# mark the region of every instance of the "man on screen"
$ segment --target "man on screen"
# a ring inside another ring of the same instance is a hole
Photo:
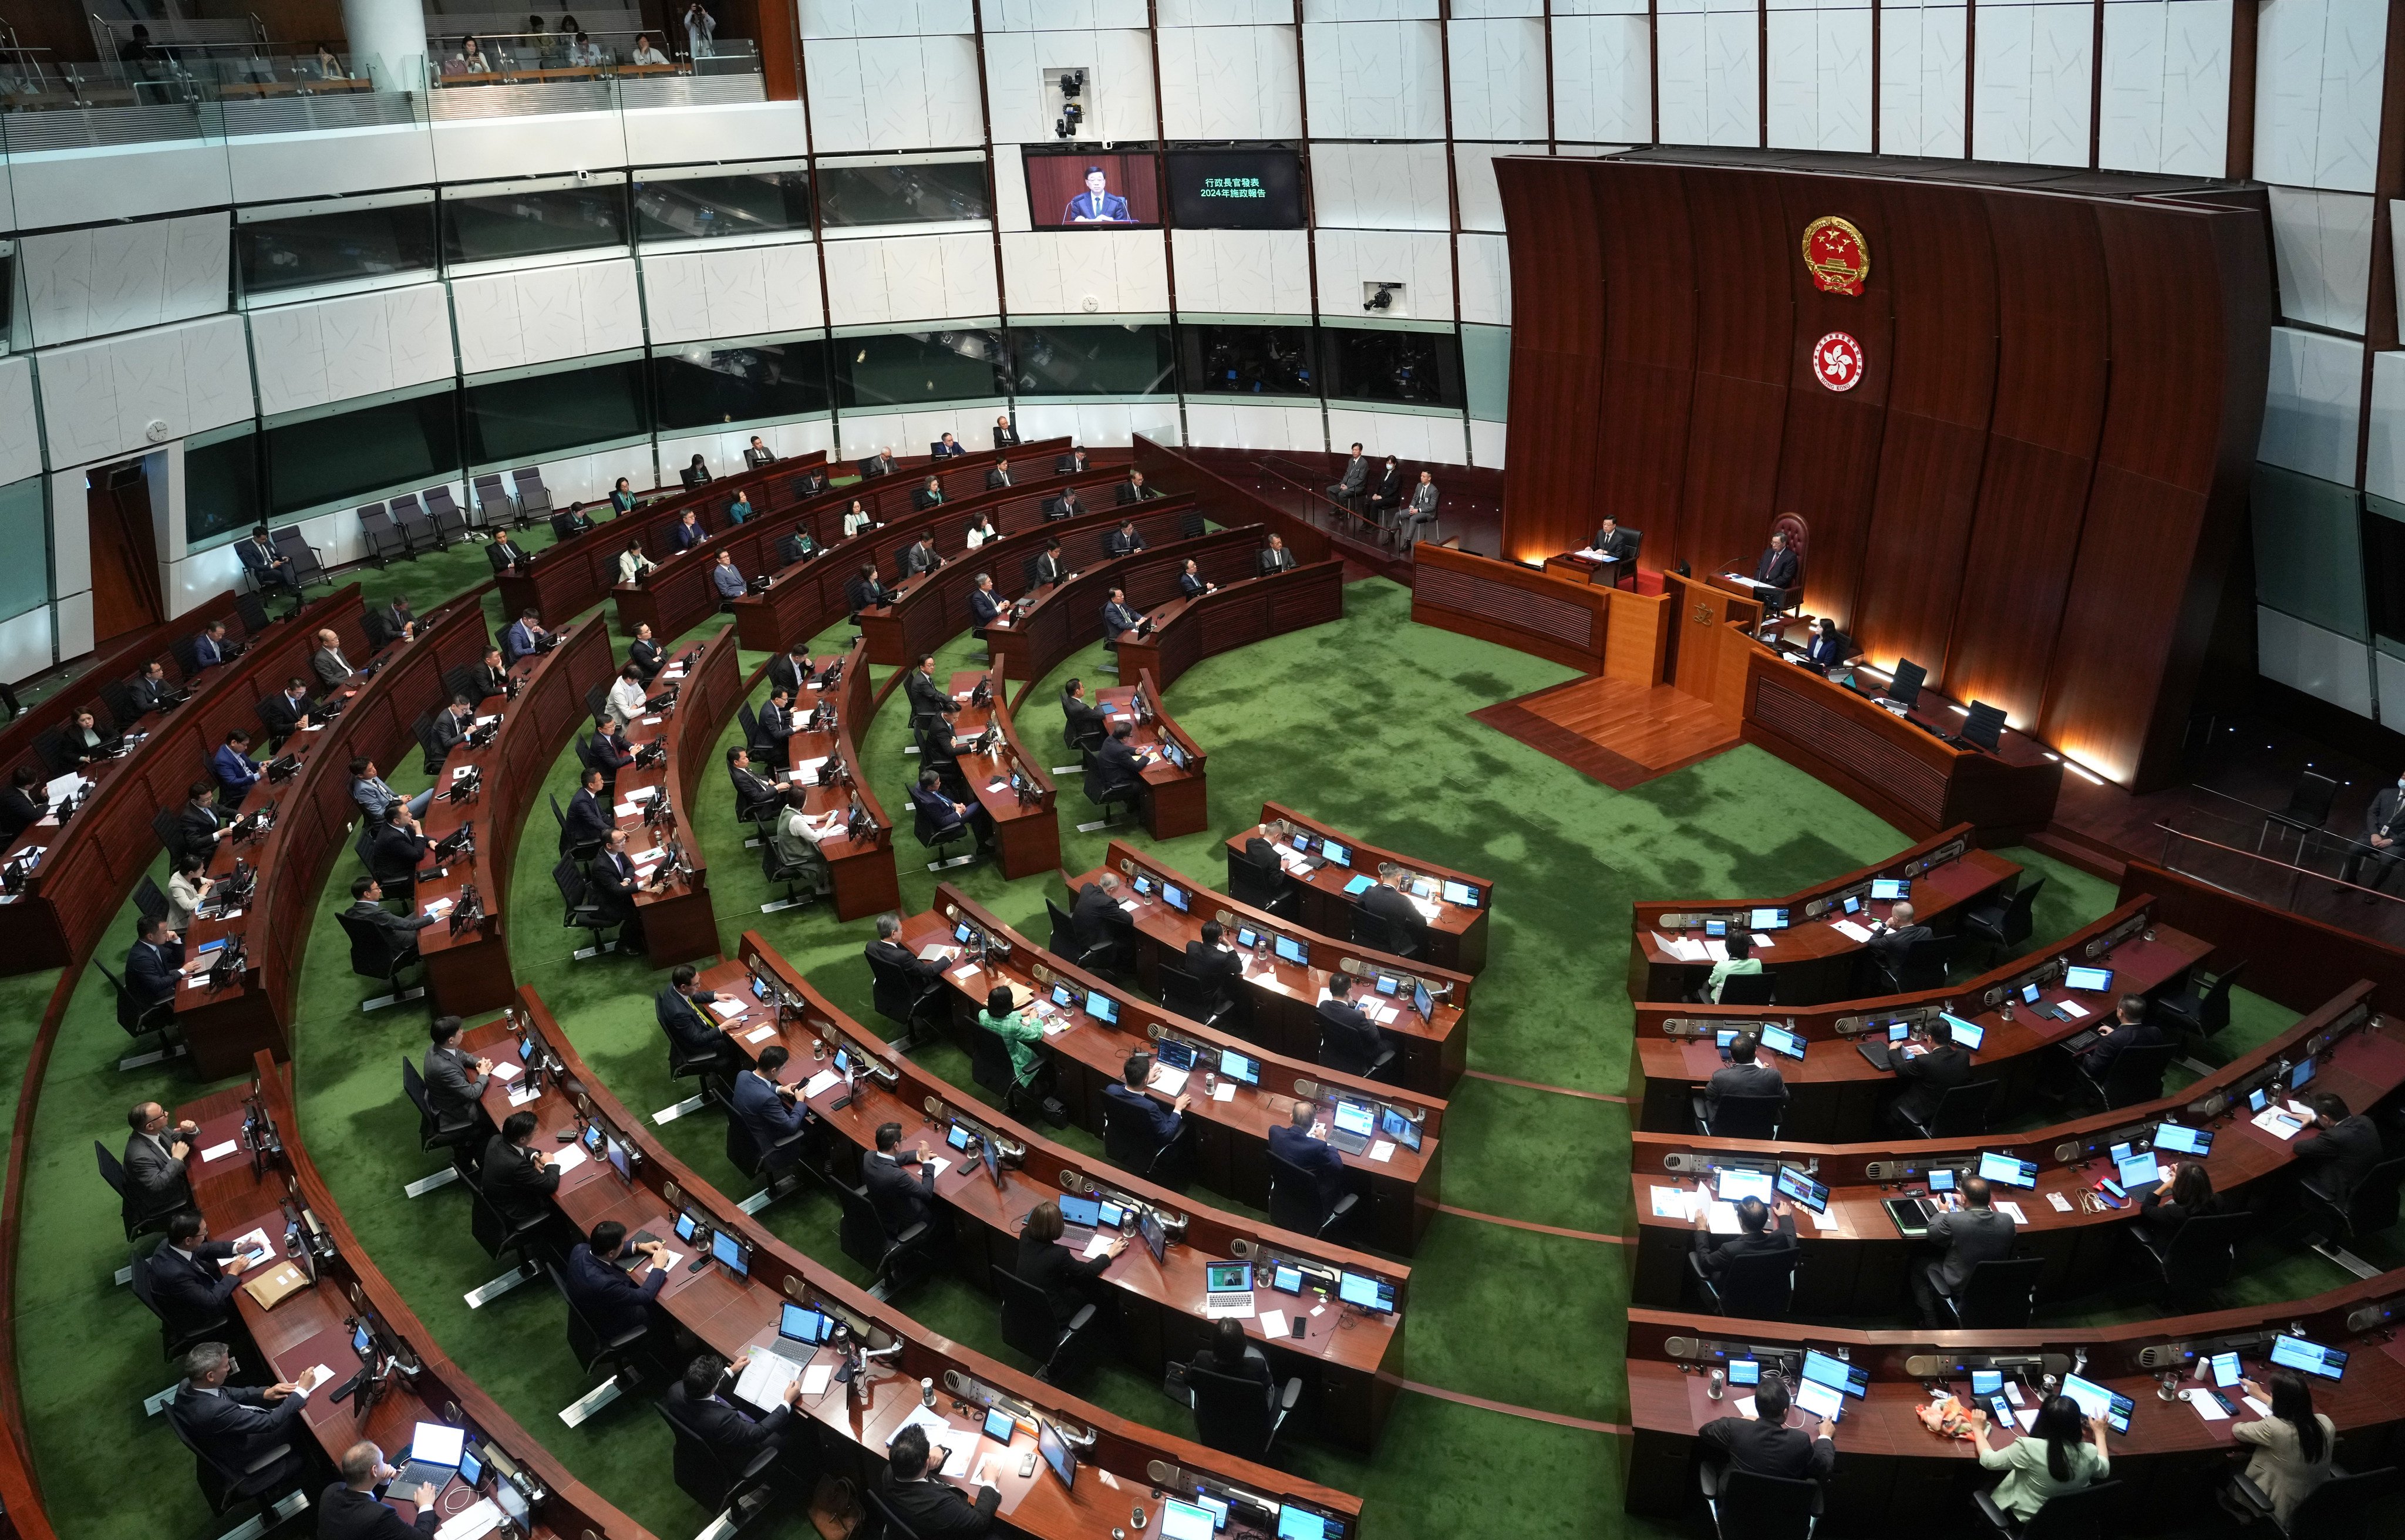
[[[1106,175],[1100,166],[1089,166],[1085,176],[1086,191],[1071,199],[1065,208],[1062,222],[1065,224],[1104,222],[1130,222],[1131,217],[1125,198],[1106,192]]]

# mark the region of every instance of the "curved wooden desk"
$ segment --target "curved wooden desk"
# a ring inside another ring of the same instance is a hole
[[[1444,1103],[1269,1053],[1243,1038],[1176,1016],[1076,967],[1028,941],[949,884],[940,884],[933,909],[906,919],[899,942],[923,957],[933,947],[955,947],[956,927],[963,923],[995,944],[982,967],[961,962],[948,969],[955,1039],[968,1043],[990,989],[1001,981],[1036,993],[1048,1029],[1043,1047],[1059,1072],[1059,1096],[1081,1127],[1101,1134],[1105,1085],[1120,1083],[1125,1058],[1167,1033],[1213,1056],[1229,1049],[1260,1063],[1259,1087],[1238,1087],[1227,1100],[1194,1101],[1188,1114],[1198,1119],[1197,1181],[1246,1204],[1266,1206],[1268,1129],[1287,1121],[1295,1099],[1325,1099],[1331,1092],[1393,1108],[1420,1126],[1423,1146],[1415,1152],[1397,1143],[1386,1160],[1345,1155],[1346,1167],[1369,1178],[1368,1243],[1398,1254],[1410,1254],[1438,1205]],[[1056,986],[1079,998],[1100,994],[1118,1005],[1118,1026],[1052,1002]]]
[[[958,670],[950,676],[949,692],[963,704],[950,729],[957,739],[977,739],[991,725],[998,728],[1002,739],[994,753],[962,752],[956,761],[977,803],[993,821],[1001,868],[1006,877],[1015,879],[1060,870],[1062,857],[1055,787],[1043,762],[1029,752],[1016,730],[1006,698],[1006,682],[998,667],[991,670]],[[975,705],[973,696],[979,683],[990,684],[990,705]]]
[[[1161,704],[1160,688],[1148,673],[1139,674],[1133,681],[1095,692],[1094,703],[1115,726],[1120,720],[1131,720],[1130,745],[1152,756],[1143,767],[1140,811],[1146,832],[1159,840],[1202,833],[1208,826],[1206,753],[1175,721]]]
[[[74,680],[26,708],[0,728],[0,784],[4,784],[21,765],[32,764],[47,782],[51,777],[48,766],[35,752],[35,740],[49,731],[69,727],[77,712],[89,707],[104,721],[112,716],[100,692],[107,686],[136,677],[151,661],[162,663],[166,680],[181,689],[191,685],[172,648],[176,639],[201,635],[212,622],[227,623],[230,640],[241,641],[249,635],[240,616],[236,594],[231,588],[170,620],[133,631],[101,645]],[[133,722],[117,724],[124,732],[148,734],[167,713],[151,713]],[[121,762],[112,761],[93,768],[105,770]]]
[[[1872,1141],[1880,1138],[1882,1108],[1894,1093],[1892,1075],[1857,1052],[1853,1038],[1884,1032],[1890,1022],[1927,1018],[1945,1008],[1984,1029],[1984,1043],[1974,1058],[1974,1076],[1999,1083],[1992,1116],[2008,1117],[2036,1091],[2052,1045],[2101,1022],[2120,993],[2152,994],[2172,986],[2213,951],[2209,944],[2161,925],[2149,928],[2153,899],[2140,895],[2032,957],[2020,959],[1949,988],[1795,1009],[1641,1003],[1637,1008],[1629,1097],[1643,1129],[1674,1133],[1693,1127],[1688,1098],[1722,1066],[1715,1031],[1776,1020],[1807,1039],[1810,1047],[1802,1061],[1765,1054],[1785,1079],[1792,1098],[1781,1128],[1788,1137],[1828,1142]],[[2109,968],[2115,973],[2110,994],[2079,993],[2060,987],[2061,965],[2066,957],[2078,965]],[[2070,1000],[2090,1013],[2084,1020],[2062,1021],[2022,1003],[2018,992],[2027,982],[2040,985],[2039,1009]]]
[[[1467,1017],[1471,977],[1313,933],[1196,883],[1182,874],[1115,839],[1106,848],[1104,865],[1065,880],[1064,911],[1079,890],[1107,869],[1121,874],[1136,940],[1138,979],[1158,994],[1158,964],[1164,956],[1182,968],[1187,945],[1198,941],[1204,919],[1217,918],[1233,943],[1238,926],[1251,926],[1263,934],[1257,949],[1237,951],[1244,972],[1246,1037],[1274,1052],[1304,1063],[1315,1062],[1319,1038],[1317,1008],[1332,974],[1342,971],[1364,987],[1355,998],[1368,998],[1390,1014],[1379,1023],[1402,1050],[1395,1084],[1432,1094],[1448,1094],[1466,1063]],[[1313,965],[1289,964],[1273,955],[1273,938],[1290,935],[1305,944]],[[1424,979],[1436,1004],[1433,1015],[1424,1022],[1411,1006],[1412,985]],[[1165,883],[1189,895],[1188,910],[1174,909],[1160,894]],[[1397,982],[1397,997],[1378,994],[1371,981],[1380,978]],[[1144,880],[1153,891],[1140,895],[1132,884]]]
[[[1338,560],[1303,565],[1269,578],[1245,577],[1218,583],[1217,591],[1189,599],[1181,595],[1164,600],[1150,612],[1154,626],[1148,637],[1126,631],[1118,637],[1122,677],[1136,670],[1148,670],[1165,689],[1192,665],[1208,657],[1272,637],[1341,620],[1343,614],[1343,564]]]
[[[1680,957],[1661,945],[1663,939],[1693,942],[1711,950],[1719,944],[1705,934],[1709,921],[1752,932],[1751,912],[1766,908],[1786,911],[1788,928],[1763,933],[1773,945],[1753,949],[1766,972],[1775,974],[1781,1007],[1852,998],[1861,994],[1866,970],[1866,943],[1836,928],[1841,922],[1862,930],[1872,919],[1887,919],[1893,901],[1871,899],[1873,878],[1907,879],[1916,921],[1946,934],[1957,931],[1961,912],[1987,900],[2019,875],[2021,867],[1972,846],[1972,826],[1960,823],[1890,859],[1781,898],[1752,900],[1636,901],[1627,986],[1632,998],[1638,1001],[1682,1001],[1702,986],[1719,954],[1698,960]]]
[[[757,933],[746,932],[738,958],[702,974],[703,986],[748,1008],[722,1025],[738,1051],[752,1058],[770,1041],[782,1041],[793,1056],[781,1078],[798,1085],[821,1075],[836,1048],[876,1057],[892,1076],[859,1078],[847,1107],[840,1081],[822,1088],[809,1103],[843,1147],[836,1174],[858,1185],[858,1167],[883,1122],[900,1122],[907,1141],[951,1162],[936,1178],[936,1197],[978,1226],[976,1234],[957,1233],[954,1263],[977,1288],[990,1290],[990,1268],[1014,1267],[1018,1229],[1035,1204],[1072,1190],[1135,1199],[1164,1216],[1178,1238],[1159,1264],[1138,1244],[1102,1275],[1142,1317],[1118,1341],[1139,1370],[1152,1377],[1204,1344],[1211,1326],[1202,1307],[1204,1260],[1242,1257],[1265,1265],[1271,1257],[1382,1277],[1395,1282],[1399,1309],[1386,1317],[1361,1312],[1314,1291],[1282,1297],[1262,1285],[1257,1306],[1304,1317],[1306,1337],[1268,1336],[1257,1318],[1246,1329],[1271,1359],[1280,1380],[1301,1374],[1309,1382],[1314,1427],[1343,1444],[1366,1450],[1375,1447],[1395,1387],[1381,1373],[1400,1374],[1403,1314],[1408,1309],[1408,1268],[1209,1208],[1048,1141],[958,1091],[836,1009]],[[954,1120],[982,1137],[990,1132],[1018,1150],[996,1187],[974,1154],[945,1147],[947,1131]],[[769,981],[766,996],[752,986],[756,977]]]
[[[254,1062],[256,1079],[177,1108],[175,1115],[200,1124],[200,1149],[242,1138],[254,1111],[272,1147],[194,1166],[192,1184],[196,1205],[218,1238],[235,1241],[258,1228],[279,1253],[291,1218],[318,1239],[309,1250],[312,1283],[262,1311],[245,1289],[233,1295],[240,1317],[274,1379],[291,1382],[320,1365],[333,1371],[333,1380],[311,1395],[302,1419],[331,1463],[363,1437],[389,1451],[405,1449],[419,1421],[465,1426],[489,1454],[485,1491],[508,1471],[525,1474],[542,1494],[532,1509],[533,1540],[648,1540],[649,1533],[579,1482],[445,1354],[359,1245],[309,1160],[285,1075],[262,1051]],[[351,1346],[354,1324],[364,1323],[373,1332],[380,1356],[411,1367],[386,1375],[384,1389],[334,1403],[330,1392],[362,1365]],[[469,1507],[476,1498],[456,1476],[438,1492],[435,1506],[446,1519]],[[417,1512],[397,1487],[388,1501],[406,1521]]]
[[[181,805],[190,782],[208,776],[208,761],[229,730],[238,727],[260,737],[256,704],[294,674],[315,679],[307,664],[318,629],[334,628],[357,655],[366,656],[359,588],[345,586],[255,637],[243,656],[200,676],[187,703],[157,720],[132,753],[105,766],[107,773],[64,824],[37,823],[8,853],[15,860],[33,844],[48,847],[20,894],[0,896],[12,938],[0,968],[7,973],[64,965],[93,953],[135,885],[161,852],[150,820],[158,810]],[[209,1072],[233,1074],[249,1060],[246,1049],[238,1059]]]
[[[677,1214],[687,1212],[743,1242],[749,1275],[740,1279],[717,1263],[696,1274],[680,1260],[657,1298],[657,1306],[708,1348],[731,1359],[747,1348],[774,1340],[781,1307],[789,1300],[828,1312],[877,1351],[898,1346],[898,1355],[872,1360],[851,1390],[836,1383],[795,1407],[819,1433],[831,1472],[873,1484],[880,1477],[884,1446],[920,1402],[919,1380],[934,1379],[942,1391],[935,1407],[967,1444],[976,1441],[984,1407],[1001,1404],[1022,1413],[1022,1426],[994,1478],[1010,1528],[1047,1540],[1103,1540],[1142,1509],[1147,1529],[1160,1518],[1160,1504],[1145,1495],[1150,1487],[1233,1489],[1272,1501],[1294,1500],[1344,1520],[1346,1540],[1357,1535],[1358,1500],[1118,1419],[1034,1379],[952,1343],[796,1253],[670,1155],[581,1062],[534,990],[520,991],[523,1026],[556,1063],[552,1084],[526,1106],[539,1120],[536,1149],[556,1150],[553,1131],[574,1127],[580,1110],[559,1087],[563,1081],[590,1110],[590,1119],[635,1152],[627,1182],[596,1159],[563,1176],[554,1200],[559,1211],[581,1232],[606,1219],[671,1238]],[[1034,1448],[1025,1421],[1037,1414],[1093,1442],[1078,1455],[1080,1464],[1114,1474],[1110,1484],[1081,1467],[1074,1489],[1064,1489],[1046,1468],[1020,1476],[1018,1457]],[[509,1021],[479,1028],[467,1042],[496,1058],[515,1057]],[[498,1119],[513,1110],[498,1084],[486,1096],[486,1110]]]
[[[2370,1013],[2371,983],[2358,982],[2270,1042],[2173,1096],[2024,1133],[1849,1145],[1708,1139],[1639,1131],[1632,1140],[1632,1299],[1667,1309],[1681,1305],[1694,1225],[1653,1213],[1655,1191],[1692,1191],[1720,1164],[1766,1171],[1780,1163],[1811,1171],[1830,1190],[1827,1228],[1799,1211],[1796,1220],[1804,1258],[1793,1311],[1797,1318],[1909,1310],[1907,1267],[1934,1256],[1925,1242],[1906,1239],[1881,1202],[1895,1196],[1924,1196],[1931,1165],[1975,1163],[1982,1151],[2035,1162],[2039,1169],[2033,1189],[1995,1186],[1996,1197],[2019,1208],[2018,1253],[2048,1261],[2041,1287],[2050,1297],[2092,1290],[2132,1263],[2146,1267],[2126,1233],[2142,1215],[2136,1202],[2116,1211],[2096,1197],[2095,1183],[2115,1173],[2108,1149],[2124,1141],[2145,1149],[2160,1121],[2214,1132],[2213,1150],[2203,1157],[2164,1152],[2162,1160],[2203,1164],[2222,1199],[2266,1211],[2284,1191],[2295,1146],[2253,1123],[2243,1099],[2284,1061],[2314,1057],[2314,1087],[2336,1091],[2357,1112],[2381,1104],[2405,1084],[2405,1040]]]
[[[675,684],[678,698],[660,712],[639,718],[628,729],[630,745],[660,745],[660,756],[648,764],[638,762],[620,769],[613,792],[613,825],[627,832],[627,850],[643,883],[635,899],[647,959],[655,970],[716,952],[716,931],[699,839],[690,834],[697,777],[712,761],[711,749],[739,704],[742,678],[731,623],[682,653],[654,681],[653,693]]]
[[[1095,532],[1095,557],[1086,560],[1063,544],[1076,575],[1037,596],[1009,627],[989,626],[982,633],[996,659],[1007,657],[1010,676],[1027,681],[1021,692],[1048,676],[1081,648],[1104,637],[1102,612],[1112,588],[1123,588],[1128,604],[1142,613],[1177,595],[1177,576],[1186,558],[1197,559],[1203,576],[1214,582],[1232,582],[1251,574],[1255,553],[1267,539],[1261,526],[1248,525],[1185,539],[1153,542],[1148,550],[1117,559],[1099,555],[1100,538],[1117,525],[1113,518]],[[1132,683],[1133,672],[1121,664],[1121,680]],[[1139,515],[1138,532],[1146,528]]]
[[[1476,903],[1466,906],[1437,897],[1437,914],[1422,928],[1429,964],[1470,975],[1482,970],[1486,957],[1488,920],[1494,903],[1494,882],[1359,842],[1344,832],[1273,802],[1264,802],[1259,823],[1230,837],[1225,845],[1232,861],[1251,837],[1263,837],[1281,848],[1281,859],[1301,892],[1304,925],[1325,936],[1348,936],[1357,902],[1343,890],[1352,877],[1364,873],[1374,875],[1379,862],[1394,862],[1407,875],[1462,884],[1473,891]],[[1317,843],[1329,837],[1347,847],[1350,866],[1309,866],[1290,849],[1296,833],[1311,836],[1315,859]]]
[[[796,732],[788,740],[790,762],[807,782],[806,809],[814,816],[841,811],[854,818],[822,840],[818,847],[829,868],[837,918],[849,921],[894,909],[900,902],[893,825],[866,778],[857,744],[882,698],[899,683],[900,674],[890,675],[882,693],[871,685],[864,640],[856,637],[840,660],[813,659],[816,673],[809,689],[823,700],[823,681],[828,666],[840,667],[836,689],[837,729]],[[839,768],[838,779],[832,785],[819,784],[816,766],[831,759]]]

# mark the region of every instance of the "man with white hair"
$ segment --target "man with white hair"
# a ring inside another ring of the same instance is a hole
[[[180,1439],[224,1477],[229,1497],[259,1497],[290,1485],[305,1472],[305,1462],[294,1446],[306,1444],[312,1436],[301,1420],[306,1393],[288,1381],[263,1388],[230,1386],[227,1382],[236,1365],[232,1352],[223,1342],[206,1341],[188,1351],[182,1361],[183,1375],[166,1414]]]

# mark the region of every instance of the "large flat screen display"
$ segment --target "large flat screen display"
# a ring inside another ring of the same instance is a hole
[[[1304,228],[1305,222],[1299,158],[1291,148],[1277,148],[1170,152],[1165,156],[1172,216],[1177,227],[1262,230]]]
[[[1023,156],[1032,226],[1036,229],[1121,229],[1157,227],[1161,223],[1155,158],[1149,154],[1121,154],[1084,151],[1040,153],[1030,151]]]

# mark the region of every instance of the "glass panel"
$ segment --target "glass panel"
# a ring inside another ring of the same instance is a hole
[[[1469,414],[1475,419],[1499,423],[1507,420],[1510,368],[1511,328],[1465,323],[1461,334]]]
[[[626,439],[649,432],[640,359],[467,386],[463,393],[471,464],[522,462],[580,446]]]
[[[186,541],[189,548],[197,549],[258,525],[264,516],[259,497],[258,438],[254,432],[245,432],[204,447],[188,449],[185,455]]]
[[[658,241],[713,238],[810,230],[809,180],[806,171],[795,171],[634,183],[634,200],[639,241]]]
[[[36,475],[0,488],[0,545],[17,559],[0,566],[0,620],[14,618],[50,602],[49,545],[45,503],[45,479]]]
[[[828,228],[903,223],[989,219],[992,214],[983,161],[875,166],[820,166],[820,217]]]
[[[354,210],[236,224],[233,228],[236,255],[245,294],[259,295],[302,287],[432,269],[436,262],[435,205],[431,203]]]
[[[653,376],[662,431],[721,426],[826,411],[831,401],[826,373],[829,343],[817,340],[720,349],[693,345],[656,355],[653,360]]]
[[[527,257],[569,250],[626,245],[626,189],[621,185],[570,188],[481,197],[446,197],[443,202],[445,259],[457,263]]]
[[[2360,642],[2368,640],[2364,564],[2367,539],[2360,526],[2357,496],[2352,489],[2260,463],[2256,468],[2252,501],[2257,597],[2260,603]]]
[[[1185,390],[1196,394],[1227,394],[1317,398],[1319,392],[1315,333],[1310,326],[1265,327],[1218,325],[1179,328],[1181,372]]]
[[[394,486],[454,479],[460,471],[455,391],[447,390],[271,428],[263,434],[269,505],[279,516]]]
[[[1167,325],[1014,327],[1011,331],[1016,391],[1030,395],[1152,395],[1174,390],[1171,331]]]
[[[999,333],[982,329],[850,337],[836,342],[837,404],[848,409],[896,405],[911,405],[996,397],[1005,394],[1006,361]]]
[[[1329,398],[1457,407],[1465,405],[1458,339],[1454,334],[1328,328],[1323,333]]]

